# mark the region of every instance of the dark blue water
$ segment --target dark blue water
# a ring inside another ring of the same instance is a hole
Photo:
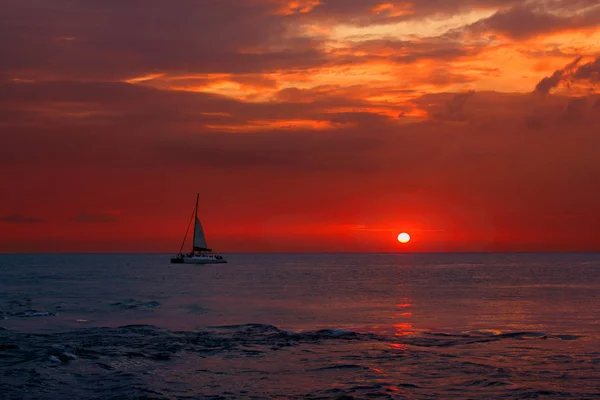
[[[227,256],[229,264],[198,266],[169,264],[169,255],[0,255],[0,328],[0,385],[0,399],[141,398],[170,399],[209,398],[376,398],[420,399],[455,398],[600,398],[600,254],[239,254]]]

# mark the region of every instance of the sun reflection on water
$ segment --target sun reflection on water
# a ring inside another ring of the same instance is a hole
[[[393,324],[395,331],[394,336],[403,336],[415,334],[417,333],[414,328],[411,320],[407,321],[407,319],[411,318],[413,314],[410,309],[413,305],[409,299],[403,299],[401,303],[397,304],[398,311],[395,315],[395,320],[400,321]]]
[[[402,337],[416,334],[417,332],[414,327],[412,321],[413,312],[411,310],[413,305],[409,298],[403,298],[396,306],[396,312],[394,316],[394,323],[393,325],[395,337]],[[400,343],[391,343],[390,347],[397,350],[406,350],[407,348],[406,344]]]

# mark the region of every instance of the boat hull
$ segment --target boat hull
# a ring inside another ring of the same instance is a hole
[[[219,259],[208,257],[175,257],[171,259],[171,264],[194,264],[198,265],[209,264],[218,264],[227,263],[226,259]]]

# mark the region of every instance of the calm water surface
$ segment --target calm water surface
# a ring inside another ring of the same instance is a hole
[[[600,254],[228,254],[229,264],[198,266],[168,264],[169,255],[0,255],[0,328],[0,393],[8,399],[145,398],[165,399],[214,398],[364,398],[420,399],[453,398],[600,398]]]

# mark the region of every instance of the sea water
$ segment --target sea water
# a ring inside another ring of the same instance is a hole
[[[526,399],[600,399],[600,254],[432,254],[226,254],[229,264],[205,265],[169,264],[170,254],[74,255],[0,255],[0,399],[353,399]]]

